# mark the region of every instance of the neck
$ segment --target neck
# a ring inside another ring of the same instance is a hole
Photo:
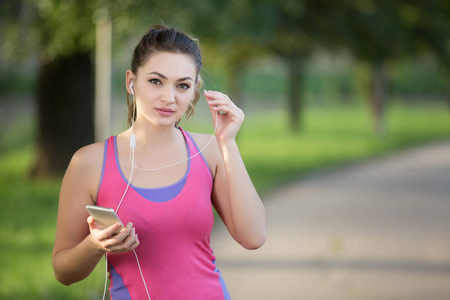
[[[135,123],[131,129],[130,127],[130,135],[133,131],[136,138],[136,144],[140,147],[145,147],[150,146],[154,148],[157,147],[166,147],[171,144],[175,142],[179,133],[177,128],[173,126],[156,126],[152,124],[145,126],[139,123]]]

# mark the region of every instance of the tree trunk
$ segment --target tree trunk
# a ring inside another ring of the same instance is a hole
[[[94,135],[93,110],[94,106],[93,87],[93,66],[90,59],[90,53],[76,53],[50,62],[42,62],[39,76],[37,97],[38,107],[37,150],[38,154],[36,163],[32,171],[32,176],[44,177],[63,174],[74,152],[81,147],[94,141]]]
[[[304,68],[303,59],[298,55],[295,54],[285,58],[285,62],[287,63],[289,80],[288,78],[289,86],[288,103],[289,125],[290,131],[296,133],[300,131],[301,123],[301,116],[303,109],[302,92],[302,88]]]
[[[387,95],[388,88],[387,87],[387,73],[385,60],[381,59],[376,61],[373,66],[371,86],[371,95],[368,97],[371,101],[371,106],[374,124],[374,128],[375,132],[379,135],[384,135],[386,132],[385,109],[386,107]]]
[[[96,24],[95,63],[95,115],[94,113],[95,127],[95,141],[105,140],[110,135],[111,129],[111,69],[112,28],[111,19],[107,8],[99,8],[95,14],[97,15],[95,20]]]

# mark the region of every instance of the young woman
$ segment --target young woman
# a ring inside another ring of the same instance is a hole
[[[129,129],[105,141],[86,146],[75,153],[69,165],[61,186],[56,236],[53,254],[53,265],[56,278],[61,282],[68,285],[86,278],[106,253],[111,282],[110,291],[112,299],[207,299],[230,299],[223,279],[215,264],[215,258],[210,245],[210,236],[214,219],[213,206],[235,240],[248,250],[261,247],[265,241],[266,223],[265,210],[242,161],[235,139],[245,115],[226,95],[216,91],[203,91],[204,96],[208,102],[217,136],[187,132],[176,126],[184,115],[190,116],[200,96],[202,63],[197,41],[174,29],[159,25],[152,27],[142,38],[135,49],[130,70],[126,71],[126,84],[129,95]],[[95,205],[113,208],[126,226],[120,233],[114,234],[120,224],[101,229],[86,210],[86,205]],[[135,148],[131,146],[130,139],[135,140]]]

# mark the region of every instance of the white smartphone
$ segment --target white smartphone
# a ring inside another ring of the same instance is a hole
[[[120,232],[124,226],[123,224],[113,209],[111,208],[104,207],[92,205],[87,205],[86,208],[89,213],[94,219],[98,225],[101,229],[104,229],[118,222],[122,225],[121,226],[115,233],[116,234]]]

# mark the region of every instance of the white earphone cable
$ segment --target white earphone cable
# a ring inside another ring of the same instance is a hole
[[[105,275],[106,273],[105,277],[104,288],[103,295],[102,299],[105,300],[106,291],[107,287],[108,269],[108,264],[107,253],[105,253],[105,262],[106,266]]]
[[[142,271],[137,254],[135,250],[136,249],[133,249],[138,267],[138,268],[140,272],[141,277],[143,281],[144,286],[149,300],[151,300],[147,286]]]
[[[134,248],[133,250],[141,277],[147,294],[149,300],[151,300],[145,279],[144,278],[143,274],[137,254]],[[129,179],[127,185],[127,186],[121,199],[115,211],[117,213],[120,207],[129,188],[132,179],[133,169],[134,164],[132,164]],[[105,253],[106,270],[105,281],[103,296],[103,300],[105,299],[107,284],[108,263],[107,253]],[[134,148],[131,144],[130,146],[130,156],[132,152],[133,163],[134,161]]]
[[[135,157],[134,151],[136,146],[136,143],[133,129],[134,125],[133,123],[131,127],[132,132],[130,138],[130,149],[129,156],[131,163],[131,168],[130,175],[128,181],[127,186],[117,207],[115,211],[117,213],[121,205],[130,186],[134,169],[135,168],[145,171],[155,171],[170,167],[179,164],[188,160],[200,154],[207,148],[214,138],[216,133],[217,124],[218,118],[218,114],[217,112],[214,129],[214,132],[211,138],[205,146],[199,151],[195,154],[191,156],[176,163],[168,165],[158,168],[151,169],[141,168],[136,165],[134,161]],[[140,264],[136,251],[133,248],[133,252],[135,256],[138,267],[145,289],[149,300],[151,300],[147,286]],[[108,272],[108,260],[107,253],[105,253],[106,272],[105,279],[104,290],[102,299],[104,300],[106,295]],[[133,95],[133,115],[134,117],[135,107],[134,92]]]
[[[215,136],[216,132],[218,116],[216,114],[216,120],[213,134],[207,144],[199,151],[195,154],[182,160],[172,164],[157,168],[142,168],[138,166],[134,163],[134,151],[133,154],[133,161],[131,158],[131,151],[129,157],[133,168],[133,166],[137,169],[144,171],[156,171],[170,167],[177,165],[191,159],[192,158],[202,153],[209,145],[213,140]]]

